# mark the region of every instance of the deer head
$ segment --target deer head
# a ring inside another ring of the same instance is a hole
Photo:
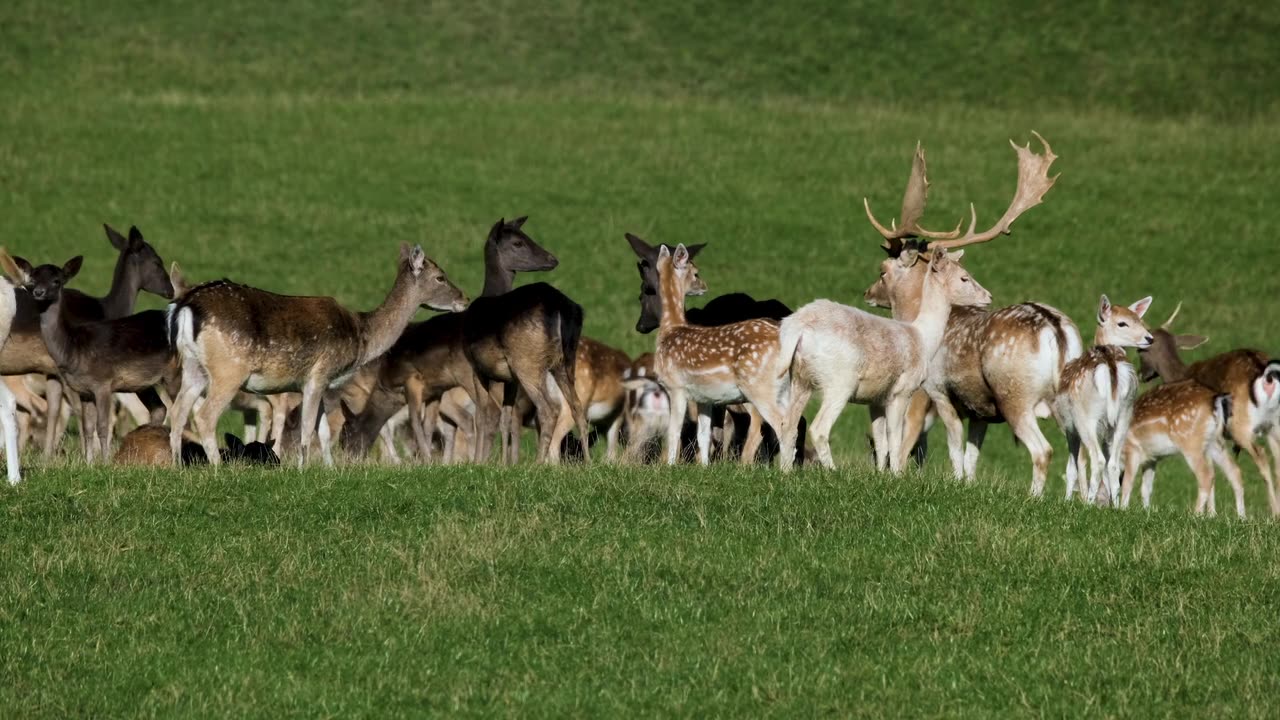
[[[1199,347],[1208,341],[1208,337],[1196,335],[1173,334],[1171,327],[1181,307],[1180,302],[1169,318],[1162,325],[1151,332],[1152,342],[1148,347],[1139,349],[1139,375],[1144,382],[1160,378],[1167,382],[1172,382],[1183,379],[1186,367],[1179,355],[1179,350],[1189,350]]]
[[[658,264],[658,272],[661,280],[660,289],[665,302],[678,306],[683,306],[684,296],[697,296],[705,294],[707,287],[704,281],[700,278],[697,266],[692,262],[690,251],[682,244],[678,244],[673,253],[664,245],[659,249]]]
[[[9,280],[14,287],[25,287],[30,278],[26,270],[18,266],[13,257],[4,248],[0,247],[0,269]]]
[[[1126,307],[1113,306],[1106,294],[1101,296],[1097,317],[1096,345],[1107,345],[1125,347],[1149,348],[1154,338],[1142,320],[1152,301],[1150,295]]]
[[[464,293],[449,280],[443,271],[433,261],[426,257],[420,245],[411,246],[402,242],[400,258],[401,264],[400,277],[411,283],[417,305],[436,310],[459,312],[466,309],[468,301]]]
[[[548,271],[558,267],[558,260],[553,254],[543,248],[521,229],[527,219],[527,215],[508,221],[501,219],[492,227],[485,244],[486,260],[493,259],[497,267],[506,272],[525,272]]]
[[[636,325],[636,330],[641,333],[650,333],[660,325],[662,315],[661,299],[659,295],[659,281],[657,262],[660,249],[668,246],[652,246],[642,239],[627,232],[625,237],[639,260],[637,266],[641,279],[641,290],[639,298],[641,306],[641,313]],[[685,246],[691,261],[705,247],[705,243]]]
[[[869,221],[884,239],[882,246],[890,258],[882,263],[880,277],[864,294],[865,300],[871,305],[899,307],[918,304],[922,276],[928,263],[919,263],[922,258],[927,260],[934,251],[953,249],[987,242],[1001,235],[1010,234],[1012,224],[1020,215],[1040,203],[1057,178],[1048,176],[1049,167],[1057,157],[1043,138],[1032,132],[1044,147],[1044,155],[1033,153],[1029,144],[1021,147],[1010,141],[1018,158],[1018,179],[1014,197],[1004,214],[993,226],[982,232],[977,231],[976,210],[972,204],[969,228],[962,233],[960,225],[949,231],[937,231],[923,228],[919,223],[925,209],[929,184],[924,152],[921,146],[917,145],[899,219],[886,228],[872,214],[868,201],[864,199],[864,207]]]
[[[105,223],[104,230],[113,247],[121,254],[117,266],[117,274],[122,272],[128,277],[136,279],[136,287],[170,300],[174,298],[174,289],[160,257],[151,245],[147,243],[136,226],[131,227],[127,238]]]
[[[991,293],[974,280],[970,274],[961,265],[957,256],[962,253],[951,254],[943,250],[932,253],[927,264],[928,272],[924,274],[923,283],[931,283],[941,290],[949,305],[962,305],[985,306],[991,302]],[[922,287],[921,296],[926,291]]]
[[[224,433],[224,440],[227,448],[221,451],[223,463],[240,462],[251,464],[280,465],[280,459],[274,451],[275,440],[273,439],[265,443],[254,441],[246,444],[238,437],[231,433]]]
[[[49,264],[34,267],[23,258],[14,256],[12,260],[19,273],[26,277],[23,287],[29,291],[42,312],[60,299],[62,290],[68,282],[76,276],[81,268],[83,259],[80,255],[71,259],[61,267]]]

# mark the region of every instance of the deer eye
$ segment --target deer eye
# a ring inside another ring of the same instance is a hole
[[[961,281],[966,283],[969,282],[970,282],[970,278],[966,277],[962,277],[961,280]]]
[[[514,246],[519,248],[524,246],[524,242],[521,240],[517,240],[513,242]]]
[[[436,276],[435,278],[435,282],[443,284],[445,281],[443,276]]]

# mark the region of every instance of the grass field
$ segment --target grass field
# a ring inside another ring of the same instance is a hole
[[[1159,320],[1183,300],[1178,328],[1212,337],[1202,355],[1242,346],[1277,348],[1274,190],[1280,183],[1280,86],[1272,80],[1280,17],[1250,3],[1090,3],[1063,13],[1016,3],[911,3],[891,10],[869,4],[499,3],[467,8],[435,3],[16,2],[0,7],[0,203],[10,251],[44,263],[84,253],[83,289],[106,291],[112,255],[99,224],[135,225],[194,281],[225,276],[280,292],[333,295],[355,307],[373,307],[391,283],[398,242],[420,242],[466,291],[479,291],[483,234],[499,216],[531,215],[527,231],[562,260],[547,279],[587,307],[586,334],[639,354],[654,342],[635,333],[638,281],[623,231],[661,242],[710,242],[698,261],[712,294],[740,290],[798,305],[820,296],[859,305],[882,257],[859,204],[868,195],[882,217],[894,214],[917,138],[929,151],[934,224],[954,223],[973,200],[982,220],[998,217],[1012,192],[1014,161],[1006,142],[1040,131],[1059,155],[1060,182],[1008,237],[966,253],[966,264],[1003,305],[1033,298],[1064,309],[1089,337],[1098,293],[1126,302],[1152,293]],[[473,469],[123,473],[28,461],[28,483],[0,494],[1,715],[409,715],[425,710],[534,715],[667,714],[1096,715],[1276,714],[1276,537],[1254,468],[1244,467],[1252,522],[1190,518],[1191,476],[1174,460],[1161,467],[1154,514],[1098,512],[1061,503],[1061,452],[1044,503],[1025,500],[1030,464],[1001,429],[990,434],[977,488],[948,482],[940,430],[924,477],[884,478],[864,471],[865,412],[848,411],[834,445],[847,470],[783,478],[767,471]]]

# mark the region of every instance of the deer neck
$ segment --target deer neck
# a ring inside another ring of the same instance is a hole
[[[486,243],[485,250],[485,278],[481,297],[493,297],[510,292],[514,286],[515,272],[504,267],[497,247],[491,243]]]
[[[895,288],[896,292],[890,292],[891,315],[894,319],[908,323],[913,322],[920,312],[923,302],[924,285],[928,284],[927,279],[918,279],[909,274],[900,281],[901,286]]]
[[[920,335],[926,360],[930,360],[941,346],[952,307],[940,283],[927,277],[923,283],[918,310],[910,324]]]
[[[413,291],[412,275],[406,271],[402,271],[382,304],[372,311],[360,314],[362,319],[361,345],[363,349],[358,365],[363,365],[384,354],[395,343],[414,316],[420,304]]]
[[[68,331],[63,313],[63,304],[61,295],[58,300],[46,308],[40,315],[40,323],[41,335],[50,356],[58,366],[65,366],[69,363],[71,351],[73,346],[68,335]]]
[[[667,265],[665,269],[659,271],[659,289],[662,315],[659,326],[659,333],[677,327],[685,325],[686,321],[683,292],[673,267]]]
[[[1093,346],[1097,347],[1118,346],[1105,325],[1099,325],[1096,329]]]
[[[132,314],[141,285],[140,279],[135,272],[130,272],[130,264],[126,253],[121,253],[115,266],[111,287],[108,293],[102,300],[103,315],[107,318],[122,318]]]

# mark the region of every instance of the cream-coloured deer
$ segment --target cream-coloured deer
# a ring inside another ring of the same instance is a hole
[[[680,243],[673,254],[664,244],[658,255],[659,292],[662,304],[662,314],[655,351],[655,367],[659,380],[668,391],[671,408],[684,408],[691,398],[698,407],[697,438],[699,461],[703,466],[710,463],[711,413],[714,406],[745,402],[753,403],[764,419],[783,439],[780,466],[786,472],[794,462],[794,431],[790,432],[793,444],[787,447],[784,409],[789,402],[791,356],[780,347],[778,324],[765,320],[752,320],[715,327],[693,326],[685,321],[684,296],[703,294],[707,290],[685,246]],[[666,454],[668,464],[674,464],[679,456],[683,413],[672,412],[668,421]]]
[[[938,416],[946,428],[950,456],[956,477],[972,481],[989,422],[1007,421],[1019,441],[1028,449],[1033,462],[1032,495],[1042,495],[1053,450],[1038,426],[1037,417],[1050,417],[1063,366],[1084,352],[1080,332],[1066,315],[1042,303],[1025,303],[991,311],[977,307],[956,307],[951,314],[941,350],[935,355],[926,387]],[[972,206],[969,230],[931,231],[918,225],[926,205],[928,184],[924,154],[918,146],[902,206],[900,221],[887,228],[877,221],[864,200],[868,218],[885,240],[882,246],[890,257],[882,262],[880,278],[864,293],[868,303],[890,308],[895,319],[910,321],[918,314],[927,258],[934,251],[984,243],[1011,232],[1012,222],[1041,202],[1056,180],[1047,173],[1057,156],[1040,135],[1033,133],[1045,147],[1043,156],[1011,142],[1018,159],[1018,179],[1014,197],[1002,217],[987,231],[976,230],[976,212]],[[910,448],[924,424],[928,404],[915,399],[903,443]],[[970,422],[966,442],[964,421]]]
[[[1065,366],[1062,373],[1061,388],[1054,405],[1055,416],[1067,436],[1068,452],[1066,478],[1066,497],[1070,501],[1087,468],[1089,479],[1086,501],[1094,502],[1105,479],[1106,498],[1118,498],[1124,445],[1131,419],[1139,383],[1133,365],[1128,361],[1124,347],[1146,348],[1152,343],[1152,337],[1142,320],[1152,301],[1148,296],[1126,307],[1113,306],[1106,295],[1102,295],[1098,312],[1094,346]]]
[[[809,303],[781,322],[780,341],[783,348],[795,348],[792,395],[786,426],[795,428],[814,388],[822,393],[822,402],[809,430],[819,462],[829,468],[835,467],[829,440],[832,427],[848,403],[870,404],[883,409],[872,421],[878,467],[901,472],[909,447],[903,448],[904,417],[908,404],[927,379],[929,365],[941,345],[953,304],[989,304],[991,295],[943,251],[935,251],[929,261],[919,311],[910,323],[880,316],[824,299]]]
[[[196,422],[209,463],[218,464],[218,448],[214,434],[218,418],[241,388],[261,395],[301,390],[300,462],[306,462],[321,405],[337,402],[336,396],[324,399],[326,392],[338,388],[362,366],[385,352],[395,342],[420,306],[459,312],[466,307],[466,297],[423,252],[420,246],[401,245],[398,276],[384,303],[372,312],[353,312],[339,305],[333,298],[284,296],[226,281],[212,282],[193,288],[169,308],[170,339],[182,358],[182,383],[171,424],[171,450],[176,462],[181,450],[182,432],[195,401],[207,389],[207,396]],[[333,465],[328,422],[319,424],[319,437],[326,464]]]
[[[1234,407],[1231,394],[1219,393],[1193,380],[1185,380],[1159,386],[1142,395],[1135,404],[1132,421],[1125,445],[1124,483],[1119,505],[1127,509],[1138,476],[1142,475],[1142,499],[1144,508],[1149,508],[1157,462],[1165,457],[1181,453],[1197,478],[1198,490],[1194,511],[1201,515],[1207,508],[1210,515],[1217,514],[1213,499],[1214,465],[1221,469],[1232,486],[1238,517],[1245,518],[1243,487],[1239,468],[1225,448],[1224,429],[1235,412],[1250,412],[1249,407]],[[1245,404],[1255,405],[1255,397],[1264,406],[1280,400],[1277,384],[1280,373],[1278,368],[1272,375],[1265,374],[1255,382],[1255,392]]]
[[[0,247],[0,268],[5,276],[0,278],[0,351],[8,340],[17,308],[15,288],[26,284],[30,280],[25,270],[19,267],[4,249]],[[0,429],[3,433],[7,467],[7,479],[10,485],[17,485],[21,480],[18,443],[18,428],[16,398],[5,383],[0,383]]]

